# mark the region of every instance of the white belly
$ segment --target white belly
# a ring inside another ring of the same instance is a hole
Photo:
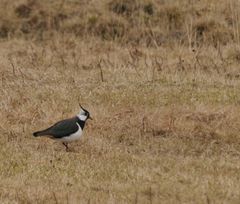
[[[78,127],[78,131],[71,135],[66,137],[62,137],[62,138],[56,140],[63,142],[69,142],[77,140],[79,140],[82,134],[82,130],[78,123],[76,123]]]

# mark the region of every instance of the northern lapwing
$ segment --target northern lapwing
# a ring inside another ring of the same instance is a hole
[[[36,137],[41,136],[47,136],[51,138],[52,139],[60,141],[65,147],[67,152],[68,150],[68,143],[72,141],[79,140],[82,134],[85,124],[88,119],[92,119],[89,112],[85,109],[79,104],[80,108],[80,112],[74,117],[60,121],[56,123],[50,127],[41,131],[34,132],[32,135]]]

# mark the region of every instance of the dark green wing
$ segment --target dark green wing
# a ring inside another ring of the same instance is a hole
[[[45,134],[53,136],[55,138],[60,138],[71,135],[72,134],[78,131],[79,127],[77,124],[77,118],[72,118],[64,120],[58,122],[49,128],[44,131],[45,133]]]

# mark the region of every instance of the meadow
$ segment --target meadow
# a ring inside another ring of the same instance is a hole
[[[235,0],[68,0],[19,0],[0,0],[0,157],[0,203],[134,203],[138,204],[179,203],[240,203],[240,111],[240,73],[239,69],[240,57],[240,44],[239,23],[240,3]],[[59,120],[74,116],[79,110],[78,102],[90,112],[94,120],[87,122],[82,139],[69,145],[72,151],[66,152],[62,144],[46,138],[33,138],[32,133],[37,130],[45,128]]]

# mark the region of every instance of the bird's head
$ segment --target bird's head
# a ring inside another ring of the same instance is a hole
[[[92,121],[92,116],[91,118],[90,113],[79,104],[80,108],[80,111],[78,115],[77,115],[80,120],[85,121],[88,119],[91,119]]]

